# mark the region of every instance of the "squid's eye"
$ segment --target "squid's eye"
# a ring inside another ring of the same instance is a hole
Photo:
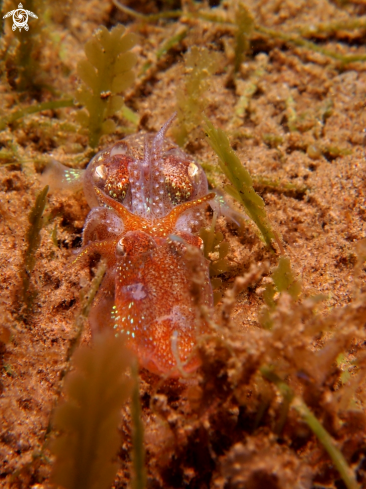
[[[116,246],[116,254],[119,256],[124,256],[126,253],[125,247],[124,245],[123,238],[120,240],[119,240]]]
[[[96,183],[104,183],[107,177],[107,170],[105,166],[105,165],[102,164],[95,168],[93,177],[94,177],[95,184]]]
[[[120,202],[123,202],[126,196],[129,186],[129,176],[128,165],[132,160],[130,157],[118,154],[113,156],[107,155],[103,155],[103,163],[95,167],[93,175],[94,184],[99,188],[104,191],[107,195]]]
[[[197,174],[199,170],[198,166],[195,163],[191,162],[188,167],[188,173],[189,177],[193,180],[194,178]]]
[[[115,144],[110,153],[110,157],[112,157],[116,155],[125,155],[129,153],[129,149],[127,144],[123,142],[118,142],[120,143]]]
[[[176,205],[189,200],[193,193],[194,189],[193,180],[189,174],[189,166],[191,163],[187,160],[179,159],[172,155],[168,155],[164,162],[163,170],[165,179],[165,188],[172,203]],[[193,164],[198,169],[197,166]]]

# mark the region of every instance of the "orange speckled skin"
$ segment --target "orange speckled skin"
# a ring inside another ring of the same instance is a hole
[[[99,254],[106,260],[108,269],[90,314],[90,322],[93,333],[108,327],[114,329],[116,335],[125,334],[130,348],[137,354],[141,366],[155,373],[175,377],[182,376],[182,369],[187,373],[195,370],[201,364],[194,350],[197,336],[207,331],[207,326],[200,318],[191,293],[192,277],[185,256],[186,244],[202,249],[202,240],[195,235],[202,219],[202,206],[215,196],[207,193],[207,181],[202,168],[178,147],[165,138],[165,133],[173,118],[171,118],[157,134],[139,134],[128,137],[96,155],[89,164],[84,179],[85,194],[92,209],[85,224],[83,235],[83,245],[76,262],[91,254]],[[202,256],[195,265],[196,269],[204,279],[200,295],[200,304],[211,307],[213,302],[207,260]]]

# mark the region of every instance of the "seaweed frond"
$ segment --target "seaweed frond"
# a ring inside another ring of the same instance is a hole
[[[260,370],[264,378],[276,385],[282,395],[299,414],[318,439],[329,455],[348,489],[360,489],[360,487],[356,480],[354,471],[352,471],[342,453],[336,446],[333,439],[301,398],[295,395],[291,388],[278,376],[268,367],[262,367]]]
[[[261,35],[270,39],[277,40],[315,52],[339,62],[341,66],[356,62],[362,62],[366,61],[366,55],[362,54],[343,54],[326,48],[306,39],[306,36],[313,37],[316,32],[331,32],[337,30],[353,30],[357,28],[363,28],[365,24],[364,19],[352,18],[329,24],[313,24],[305,25],[295,32],[284,32],[283,30],[271,29],[255,22],[252,31],[247,33],[249,43],[253,34]],[[217,7],[210,9],[174,10],[145,15],[123,5],[117,0],[113,0],[114,5],[126,14],[143,23],[154,23],[162,19],[177,19],[181,18],[194,19],[199,19],[224,26],[234,35],[238,35],[238,25],[235,16],[232,20],[228,20],[226,15],[222,13]],[[200,4],[193,2],[189,4],[195,7]]]
[[[363,267],[366,261],[366,237],[357,242],[356,247],[356,252],[357,258],[356,263],[354,269],[354,281],[353,294],[355,299],[358,299],[361,293],[362,287],[362,282],[361,275]]]
[[[146,485],[145,450],[144,443],[144,429],[141,417],[142,412],[141,407],[138,370],[137,362],[134,362],[131,369],[132,371],[132,377],[134,382],[134,386],[132,396],[131,410],[133,426],[132,427],[132,443],[133,445],[132,458],[134,470],[133,489],[144,489]]]
[[[295,300],[298,298],[301,292],[301,285],[300,281],[296,279],[292,270],[291,269],[290,259],[288,257],[280,256],[278,267],[274,271],[272,275],[273,280],[275,285],[278,292],[287,292]]]
[[[234,21],[237,26],[236,32],[234,37],[235,43],[234,66],[234,73],[237,73],[244,58],[246,53],[249,49],[250,45],[250,38],[254,30],[255,25],[253,16],[243,2],[239,0],[234,13]]]
[[[155,54],[155,60],[149,60],[144,63],[141,69],[139,76],[143,76],[147,71],[152,69],[155,71],[159,70],[158,64],[161,59],[168,54],[171,49],[180,44],[187,35],[189,31],[187,27],[180,27],[175,34],[162,42],[158,48]]]
[[[294,184],[285,180],[274,179],[266,176],[256,175],[252,175],[253,185],[256,192],[264,193],[267,192],[282,194],[290,196],[302,197],[309,189],[309,187],[305,185]],[[205,172],[210,187],[214,188],[220,186],[220,179],[222,172],[216,165],[205,161],[199,161],[200,164]],[[277,139],[277,135],[267,135],[262,136],[262,137],[266,143],[271,145],[271,146],[279,144],[283,142],[283,138]]]
[[[205,92],[208,88],[208,77],[213,75],[218,68],[219,54],[202,47],[193,46],[189,52],[184,56],[185,66],[185,73],[184,86],[177,90],[177,110],[179,123],[173,133],[176,141],[181,147],[185,144],[188,138],[202,121],[202,114],[208,103],[205,97]]]
[[[28,244],[24,256],[24,267],[21,272],[22,285],[21,296],[21,303],[29,310],[33,302],[35,296],[35,292],[31,293],[29,292],[30,280],[31,274],[35,266],[36,259],[35,256],[41,242],[41,237],[40,233],[43,226],[43,217],[42,217],[47,201],[47,194],[49,189],[48,185],[37,195],[35,203],[30,212],[28,219],[30,225],[26,235],[26,240]]]
[[[293,300],[297,300],[301,292],[301,282],[297,280],[291,268],[290,258],[284,256],[280,256],[278,265],[273,272],[271,276],[272,282],[268,283],[263,293],[263,297],[267,307],[262,311],[261,318],[261,322],[264,328],[271,329],[272,325],[271,313],[276,309],[277,303],[275,299],[276,293],[286,292],[291,296]]]
[[[65,99],[59,100],[49,101],[29,106],[15,111],[0,120],[0,131],[4,130],[8,124],[10,124],[28,115],[47,110],[51,109],[52,110],[60,108],[68,107],[72,107],[74,104],[72,99]]]
[[[219,164],[224,174],[229,180],[231,184],[224,187],[225,191],[241,204],[243,205],[247,214],[257,226],[261,233],[266,244],[272,248],[272,240],[277,240],[276,235],[272,229],[265,210],[265,205],[263,199],[254,191],[252,177],[248,171],[242,164],[235,151],[231,148],[229,140],[224,131],[220,129],[216,129],[209,120],[205,118],[206,125],[205,130],[209,143],[219,158]]]
[[[235,79],[236,92],[239,97],[235,107],[235,113],[233,119],[233,123],[239,128],[242,124],[242,119],[244,118],[249,107],[254,94],[257,92],[259,84],[266,72],[268,64],[268,56],[263,53],[255,58],[256,67],[247,80],[243,80],[238,77]]]
[[[266,177],[259,175],[255,175],[257,176],[253,176],[253,185],[256,190],[273,192],[290,196],[294,197],[303,197],[308,190],[310,188],[304,185],[295,184],[291,182],[283,181]]]
[[[206,259],[210,260],[210,266],[209,268],[212,286],[214,290],[214,302],[216,305],[223,295],[219,291],[222,281],[217,275],[224,273],[228,270],[230,264],[226,257],[230,248],[229,243],[225,242],[223,234],[219,231],[215,233],[215,228],[217,216],[215,212],[210,227],[200,229],[199,234],[204,244],[204,255]]]
[[[82,60],[78,63],[77,72],[83,83],[77,92],[76,97],[79,103],[86,108],[77,113],[78,122],[89,131],[89,143],[92,148],[97,147],[101,136],[112,132],[117,128],[112,118],[124,105],[124,99],[120,94],[133,84],[135,77],[133,70],[136,63],[136,55],[130,51],[135,46],[137,39],[133,33],[126,33],[125,26],[118,25],[109,31],[102,25],[85,45],[85,52],[87,59]]]
[[[324,47],[308,40],[306,37],[313,37],[318,33],[329,33],[347,31],[351,31],[358,28],[363,28],[366,22],[363,18],[355,18],[345,19],[327,24],[321,23],[317,25],[313,23],[305,25],[293,32],[284,32],[283,30],[271,29],[255,22],[251,31],[248,30],[247,36],[249,43],[253,35],[260,35],[270,39],[277,40],[315,52],[340,62],[340,66],[359,61],[362,62],[366,61],[366,56],[363,54],[344,54]],[[238,28],[238,22],[234,14],[233,19],[228,19],[222,9],[216,7],[211,9],[201,8],[197,8],[198,3],[190,2],[190,9],[165,11],[154,14],[145,15],[123,5],[117,0],[113,0],[114,5],[126,14],[143,23],[155,23],[162,19],[177,19],[181,18],[192,19],[199,19],[223,26],[234,35],[239,35]]]
[[[296,108],[296,104],[290,92],[287,97],[285,102],[286,106],[286,115],[288,128],[290,132],[294,132],[298,130],[297,127],[297,117],[298,119]]]
[[[73,357],[74,371],[66,377],[65,386],[66,401],[56,409],[53,420],[53,428],[62,433],[51,445],[51,449],[56,457],[52,479],[54,483],[66,489],[109,489],[119,466],[111,461],[116,455],[121,441],[117,431],[120,419],[120,409],[131,393],[131,382],[126,375],[126,370],[131,364],[131,355],[125,347],[123,339],[104,332],[95,338],[92,349],[85,347],[79,349]]]
[[[15,29],[8,37],[7,51],[5,57],[5,64],[8,82],[12,88],[19,91],[36,90],[45,85],[47,73],[41,66],[42,55],[42,51],[48,39],[48,36],[41,13],[45,11],[46,3],[44,0],[28,0],[26,8],[37,16],[37,20],[32,19],[29,23],[29,31]]]
[[[104,261],[101,261],[98,265],[95,275],[89,287],[81,292],[81,309],[75,318],[73,327],[75,334],[70,343],[65,360],[68,363],[74,351],[79,344],[86,318],[88,317],[94,299],[98,291],[106,272],[107,267]],[[60,372],[60,380],[65,376],[69,368],[69,363],[67,367]]]
[[[308,40],[294,33],[289,33],[275,29],[272,29],[256,24],[255,32],[270,38],[281,40],[287,43],[307,49],[311,51],[319,53],[324,56],[331,58],[340,62],[341,65],[346,65],[350,63],[366,61],[366,55],[362,54],[343,54],[326,48]]]

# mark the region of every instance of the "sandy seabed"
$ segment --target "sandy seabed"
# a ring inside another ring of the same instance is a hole
[[[261,366],[272,365],[275,371],[309,407],[330,434],[354,472],[361,487],[366,487],[365,344],[366,302],[365,290],[366,180],[364,133],[366,126],[366,61],[343,62],[348,55],[366,56],[366,6],[363,1],[245,1],[258,26],[250,35],[250,47],[234,79],[232,75],[234,41],[233,26],[187,17],[144,24],[122,12],[108,2],[53,3],[48,25],[43,17],[42,48],[36,53],[47,83],[37,90],[16,91],[17,66],[11,63],[14,37],[9,19],[1,46],[1,74],[2,116],[35,103],[74,96],[78,83],[75,64],[84,57],[83,46],[100,23],[109,28],[120,21],[139,36],[136,84],[126,93],[126,105],[139,116],[139,130],[157,131],[176,109],[178,91],[185,88],[184,54],[195,45],[221,54],[216,73],[209,77],[204,94],[207,117],[228,134],[231,144],[253,177],[255,190],[264,198],[269,219],[280,237],[296,277],[302,281],[302,295],[297,302],[282,293],[273,312],[271,332],[262,328],[261,315],[265,304],[263,296],[270,272],[239,294],[228,321],[218,303],[215,320],[223,330],[199,346],[204,366],[188,384],[164,383],[142,371],[141,392],[147,456],[148,487],[155,488],[292,489],[346,487],[323,447],[293,407],[289,409],[278,390],[258,373]],[[74,167],[78,154],[85,154],[78,164],[86,166],[87,136],[70,131],[65,123],[75,123],[75,108],[66,108],[33,114],[14,121],[0,132],[0,251],[1,303],[0,348],[2,365],[0,391],[0,487],[48,488],[52,461],[47,446],[50,415],[60,396],[60,374],[67,366],[67,353],[76,334],[75,318],[80,314],[81,290],[87,290],[94,273],[87,267],[75,271],[70,265],[73,251],[80,247],[82,227],[89,210],[82,193],[50,192],[29,291],[36,294],[31,311],[25,311],[20,301],[29,213],[42,186],[39,173],[46,163],[45,154]],[[222,216],[216,225],[230,245],[229,270],[222,276],[222,294],[233,286],[235,279],[267,260],[273,272],[279,256],[268,250],[249,221],[239,230]],[[208,169],[208,176],[220,187],[226,182],[199,126],[187,137],[186,150]],[[130,414],[128,405],[123,411],[116,489],[129,486],[131,466]],[[268,30],[300,37],[320,47],[323,52],[269,35]],[[152,1],[129,2],[129,6],[144,14],[157,13],[162,5]],[[165,41],[184,30],[181,40],[157,58],[156,54]],[[122,130],[99,141],[102,148],[126,135]],[[227,1],[224,8],[211,11],[230,20],[231,2]],[[81,343],[91,342],[86,320]],[[308,298],[322,294],[324,299],[315,307]],[[248,97],[244,112],[237,114],[244,96]],[[10,2],[4,2],[3,12],[10,10]],[[29,20],[30,30],[38,21]],[[170,9],[182,7],[171,2]]]

